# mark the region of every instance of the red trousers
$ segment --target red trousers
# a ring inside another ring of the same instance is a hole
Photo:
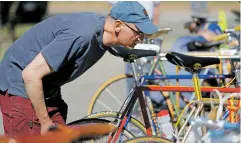
[[[5,92],[0,91],[0,105],[3,118],[3,122],[5,135],[13,137],[15,136],[19,136],[28,134],[29,135],[33,135],[40,134],[40,129],[41,126],[33,108],[32,104],[30,100],[22,97],[13,95],[9,95],[7,91]],[[53,123],[58,124],[65,124],[66,122],[68,106],[61,98],[57,100],[47,101],[46,102],[47,110],[51,119],[52,119]]]

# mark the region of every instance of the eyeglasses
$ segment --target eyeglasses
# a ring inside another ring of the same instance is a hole
[[[134,32],[135,36],[140,36],[144,35],[144,33],[140,31],[137,31],[124,22],[122,20],[122,22]],[[112,17],[114,20],[118,20],[116,19]]]
[[[130,26],[124,22],[122,22],[134,32],[135,36],[139,36],[144,35],[144,33],[140,31],[137,31]]]

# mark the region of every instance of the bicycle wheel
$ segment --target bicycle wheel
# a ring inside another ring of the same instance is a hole
[[[122,74],[112,78],[107,81],[97,90],[92,98],[88,108],[88,115],[90,115],[92,113],[102,111],[115,111],[119,110],[127,96],[130,89],[132,87],[131,84],[134,83],[133,76],[128,74]]]
[[[138,137],[124,141],[123,143],[143,143],[147,142],[158,143],[175,143],[171,141],[160,137],[154,136],[149,136],[151,137],[145,136],[143,137]]]
[[[135,118],[131,117],[129,121],[128,127],[127,125],[126,128],[124,129],[126,129],[136,136],[142,136],[146,135],[146,129],[144,125],[139,121]],[[94,113],[83,118],[94,118],[103,119],[103,118],[108,120],[113,121],[117,118],[119,121],[122,114],[120,112],[118,117],[117,114],[118,116],[118,112],[108,111],[104,111],[102,112]]]
[[[102,134],[97,134],[97,132],[98,128],[91,128],[94,130],[91,130],[83,135],[77,140],[72,142],[72,143],[76,143],[91,142],[106,143],[108,139],[108,136],[110,132],[107,132],[106,129],[103,128]],[[68,126],[81,125],[99,124],[102,123],[108,124],[112,127],[116,127],[117,129],[116,125],[111,122],[111,121],[103,119],[90,118],[88,119],[82,119],[69,123]],[[122,134],[124,136],[124,140],[125,140],[129,138],[133,138],[134,136],[127,130],[123,129]],[[106,127],[108,127],[107,125]]]

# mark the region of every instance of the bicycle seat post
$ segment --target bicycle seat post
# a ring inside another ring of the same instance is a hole
[[[194,89],[197,100],[201,100],[202,96],[201,93],[200,84],[198,76],[198,73],[194,72],[193,75],[193,77]]]

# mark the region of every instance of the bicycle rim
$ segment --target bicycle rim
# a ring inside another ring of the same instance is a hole
[[[94,113],[83,118],[108,118],[109,121],[109,117],[110,118],[116,119],[118,112],[108,111],[104,111],[102,112]],[[139,131],[140,132],[136,134],[146,135],[146,129],[144,125],[139,121],[136,119],[132,117],[131,118],[129,122],[132,123],[130,124],[136,127],[134,129]],[[120,118],[122,114],[120,112],[118,118],[118,119]]]

